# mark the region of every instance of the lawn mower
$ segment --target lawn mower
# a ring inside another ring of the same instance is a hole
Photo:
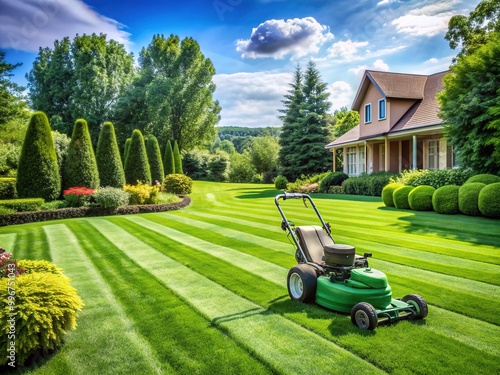
[[[405,319],[409,320],[424,319],[428,313],[428,308],[424,299],[416,294],[409,294],[400,299],[392,299],[392,290],[384,273],[369,267],[368,260],[373,254],[357,255],[353,246],[335,243],[332,237],[330,224],[325,222],[311,197],[306,194],[286,192],[275,197],[275,203],[282,217],[281,227],[292,240],[296,248],[295,257],[298,264],[290,269],[287,278],[288,293],[291,299],[305,303],[315,302],[319,305],[337,312],[350,314],[352,323],[362,329],[369,330],[375,329],[378,324],[392,322]],[[302,199],[307,208],[307,200],[314,210],[322,226],[295,226],[294,222],[288,221],[279,203],[280,198],[284,201],[288,199]]]

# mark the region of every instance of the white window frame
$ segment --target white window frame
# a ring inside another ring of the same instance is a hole
[[[347,164],[346,162],[347,170],[347,174],[350,176],[356,176],[357,174],[357,147],[353,146],[355,147],[347,147],[346,152]]]
[[[440,159],[439,146],[440,142],[437,138],[433,140],[428,140],[427,143],[427,169],[432,170],[437,170],[439,169]]]
[[[378,102],[378,120],[384,120],[387,118],[386,113],[386,99],[384,98],[385,99],[380,99]],[[383,112],[383,117],[381,114]],[[383,111],[380,110],[383,108]]]
[[[365,146],[363,145],[358,147],[358,166],[359,174],[367,173],[366,172],[366,157]]]
[[[364,109],[364,123],[367,124],[372,122],[372,108],[371,103],[367,103],[369,104],[365,104]]]

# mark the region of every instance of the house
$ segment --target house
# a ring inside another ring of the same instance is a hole
[[[344,172],[351,176],[380,171],[401,172],[408,169],[445,169],[457,167],[455,153],[443,133],[443,121],[438,117],[439,107],[437,95],[443,88],[443,78],[449,71],[428,75],[405,74],[367,70],[364,74],[352,105],[352,109],[360,113],[360,124],[326,146],[335,156],[336,150],[342,150]],[[334,157],[334,169],[336,170]]]

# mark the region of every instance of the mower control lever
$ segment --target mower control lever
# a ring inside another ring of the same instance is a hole
[[[363,257],[366,258],[372,257],[372,253],[365,252],[367,253],[364,253]]]

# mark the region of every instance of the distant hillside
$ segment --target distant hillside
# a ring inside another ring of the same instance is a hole
[[[235,137],[256,137],[266,135],[270,135],[279,136],[281,129],[282,128],[270,127],[253,128],[247,127],[228,126],[224,127],[217,127],[218,133],[220,140],[228,140],[232,141]]]

